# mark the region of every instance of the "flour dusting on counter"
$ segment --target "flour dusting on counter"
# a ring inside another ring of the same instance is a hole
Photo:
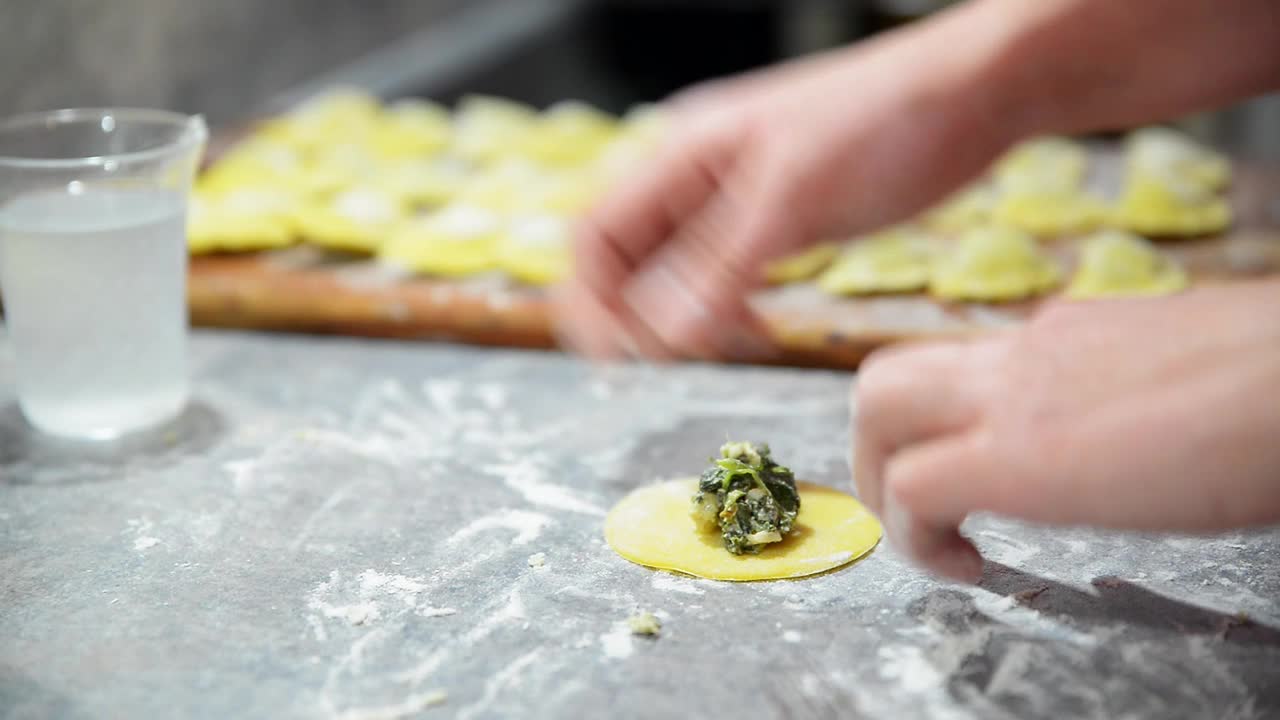
[[[605,657],[614,660],[626,659],[634,653],[634,643],[632,630],[624,620],[614,624],[609,631],[601,635],[599,639]]]
[[[526,545],[539,537],[543,530],[555,522],[549,517],[539,513],[507,508],[503,508],[477,518],[453,534],[446,542],[453,543],[461,542],[483,532],[497,528],[516,531],[510,543],[517,546]]]
[[[1198,539],[1040,527],[979,515],[964,528],[988,558],[981,586],[966,589],[934,579],[885,549],[836,572],[796,581],[719,583],[652,571],[620,559],[603,543],[601,517],[639,483],[696,472],[726,437],[758,437],[795,462],[797,477],[847,489],[849,374],[745,368],[621,365],[597,369],[556,354],[463,349],[454,345],[196,332],[191,341],[197,401],[211,416],[196,444],[158,456],[80,462],[48,451],[27,433],[10,394],[0,397],[0,438],[1,479],[0,511],[19,583],[40,599],[0,608],[0,664],[22,669],[14,688],[40,717],[66,714],[62,698],[40,695],[40,688],[66,689],[68,676],[118,714],[135,717],[207,715],[234,706],[245,716],[290,718],[573,717],[602,707],[620,716],[889,717],[916,720],[1028,717],[1268,717],[1280,715],[1274,668],[1280,667],[1280,532],[1266,530]],[[722,667],[727,637],[740,649],[736,670],[762,682],[724,686],[678,669]],[[648,607],[671,633],[655,643],[635,637],[622,620]],[[76,676],[75,653],[136,659]],[[143,629],[106,638],[82,630],[89,625]],[[134,666],[164,668],[164,687],[150,685]],[[0,378],[13,371],[10,347],[0,341]],[[448,692],[447,706],[428,709],[437,691]],[[74,533],[49,518],[75,518]],[[547,565],[531,569],[530,557],[542,553]]]

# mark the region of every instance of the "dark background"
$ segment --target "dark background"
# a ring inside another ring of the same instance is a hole
[[[541,105],[567,98],[581,98],[618,112],[632,103],[658,99],[688,84],[864,38],[948,4],[945,0],[270,0],[111,0],[3,0],[0,4],[0,114],[67,106],[106,105],[158,106],[205,114],[217,129],[283,106],[333,81],[358,82],[386,95],[418,94],[449,101],[467,92],[492,92]],[[1183,120],[1187,129],[1237,152],[1280,157],[1280,97],[1273,96],[1221,112]]]

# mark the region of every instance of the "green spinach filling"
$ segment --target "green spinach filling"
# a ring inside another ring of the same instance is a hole
[[[791,530],[800,506],[800,499],[792,471],[773,461],[768,445],[745,442],[730,442],[721,447],[719,458],[700,477],[697,492],[692,499],[691,514],[700,529],[709,532],[718,531],[727,550],[734,554],[755,554],[766,545],[782,541]]]

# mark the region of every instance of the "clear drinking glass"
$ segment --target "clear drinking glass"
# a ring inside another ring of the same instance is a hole
[[[0,119],[0,295],[16,361],[16,393],[23,414],[32,425],[50,434],[89,439],[109,438],[162,423],[182,412],[188,398],[185,217],[189,193],[208,135],[203,118],[161,111],[133,109],[68,109]]]

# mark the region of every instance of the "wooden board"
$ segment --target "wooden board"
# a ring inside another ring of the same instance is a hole
[[[443,281],[404,276],[367,259],[334,256],[309,247],[297,247],[268,254],[192,257],[189,286],[190,309],[194,325],[330,333],[399,338],[442,338],[471,343],[532,348],[548,348],[556,346],[546,291],[512,284],[497,276],[458,281]],[[830,298],[808,283],[765,290],[753,299],[783,352],[777,364],[853,369],[868,352],[889,342],[966,335],[1025,321],[1038,303],[1001,305],[945,304],[920,295],[850,299]],[[1280,272],[1280,168],[1253,167],[1238,165],[1231,198],[1238,217],[1235,230],[1223,237],[1165,242],[1162,247],[1184,264],[1198,284],[1231,282]],[[1074,257],[1071,242],[1050,245],[1069,267]]]

